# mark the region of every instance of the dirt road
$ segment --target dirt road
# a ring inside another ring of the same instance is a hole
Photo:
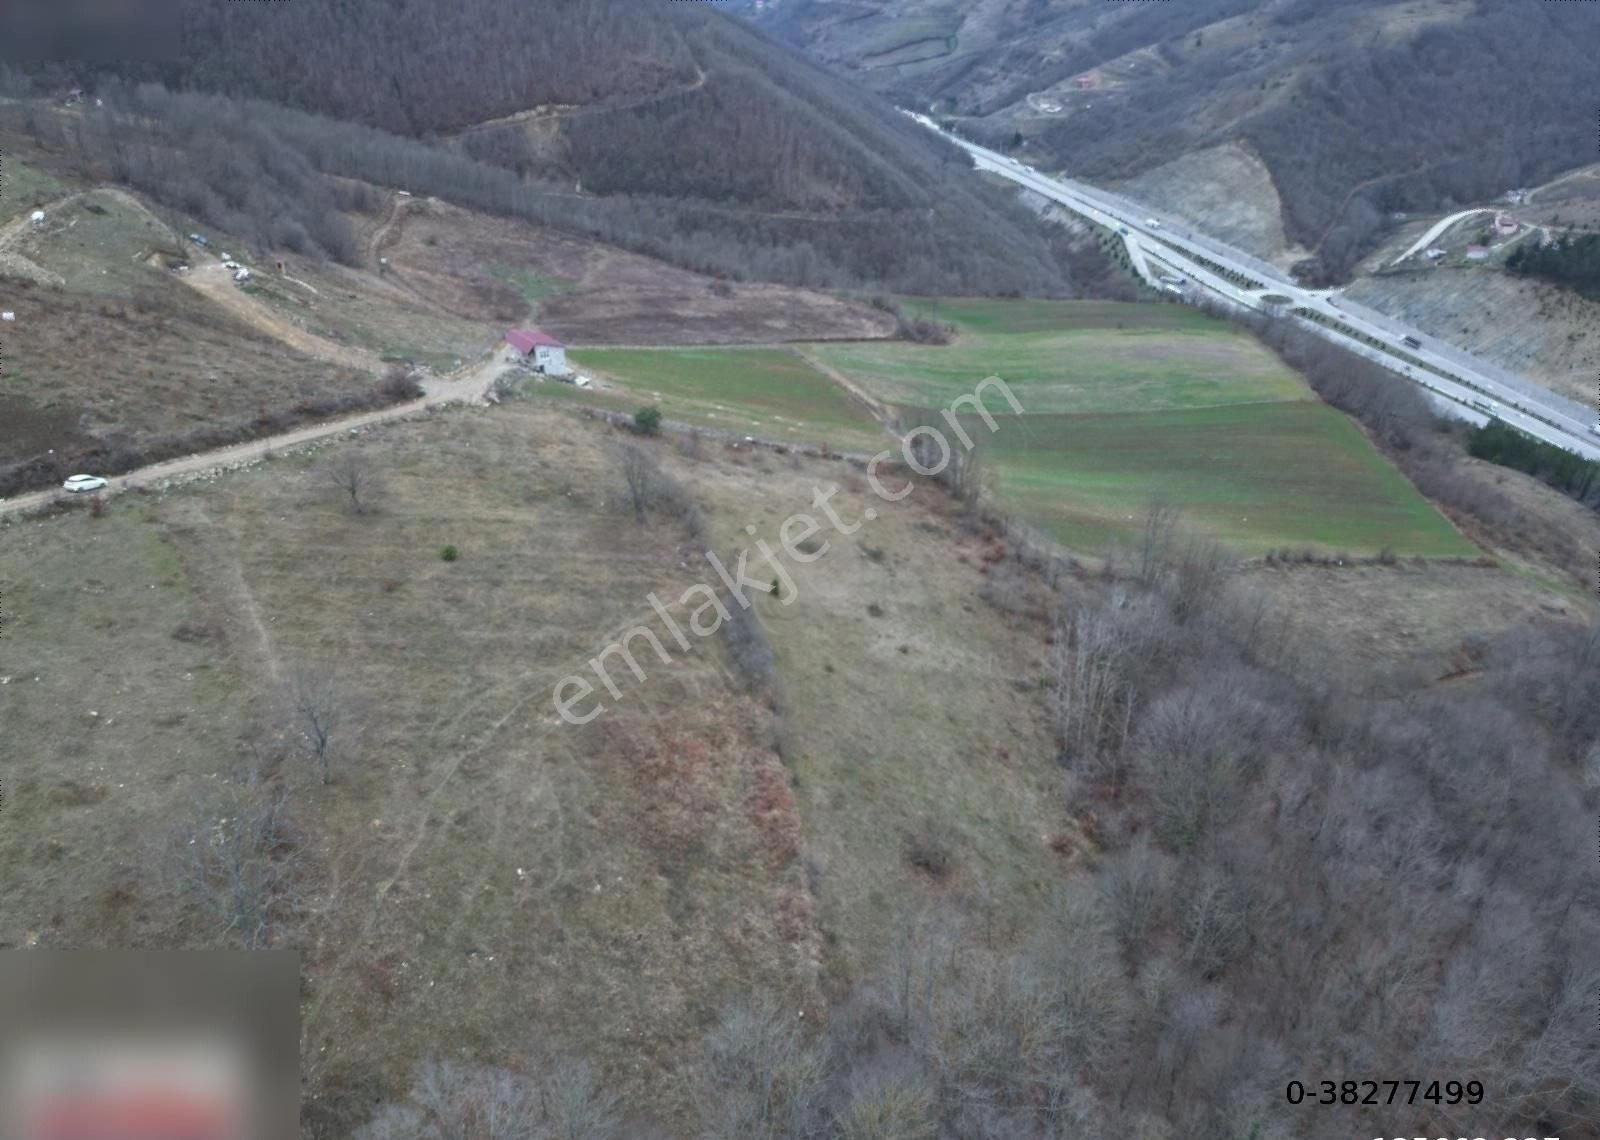
[[[0,274],[30,280],[41,285],[59,287],[64,286],[64,279],[16,251],[14,247],[23,236],[34,231],[35,227],[31,220],[34,208],[23,211],[0,227]],[[38,208],[44,211],[48,220],[49,216],[82,197],[80,192],[63,197]]]
[[[246,293],[234,283],[232,272],[219,262],[198,259],[191,271],[177,276],[180,280],[252,327],[308,356],[331,363],[376,373],[382,371],[383,365],[377,354],[368,350],[342,345],[298,327],[277,313],[269,306]]]
[[[408,203],[413,200],[408,196],[403,196],[396,192],[391,192],[389,201],[384,217],[371,236],[368,247],[368,259],[373,272],[381,272],[381,251],[393,227],[399,220]]]
[[[863,404],[874,418],[891,436],[895,434],[892,427],[893,415],[892,410],[873,397],[846,375],[812,354],[796,348],[795,353],[810,366],[833,381]]]
[[[635,109],[698,90],[703,87],[707,79],[707,73],[696,64],[696,78],[689,83],[616,103],[588,106],[565,104],[552,104],[524,110],[467,126],[445,137],[457,139],[473,133],[547,119],[563,119]]]
[[[501,371],[509,365],[504,350],[498,350],[491,355],[446,376],[427,378],[424,383],[425,394],[417,400],[296,429],[269,437],[165,461],[108,479],[108,487],[99,494],[109,496],[128,490],[157,487],[167,482],[184,481],[217,470],[240,467],[261,460],[269,452],[282,451],[392,420],[401,419],[429,408],[454,403],[481,403]],[[0,500],[0,518],[26,513],[74,496],[55,488]]]

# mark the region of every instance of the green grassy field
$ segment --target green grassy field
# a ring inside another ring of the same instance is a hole
[[[886,341],[818,344],[806,351],[889,405],[909,409],[947,406],[991,375],[1003,377],[1025,410],[1022,418],[1007,414],[989,444],[998,487],[1025,519],[1082,553],[1097,555],[1134,532],[1150,502],[1159,497],[1180,507],[1192,523],[1248,556],[1287,546],[1370,555],[1387,548],[1404,555],[1470,557],[1477,551],[1386,462],[1348,419],[1319,402],[1303,381],[1263,346],[1220,321],[1181,306],[1049,300],[903,300],[909,313],[955,324],[958,337],[948,346]],[[560,385],[531,386],[528,392],[625,410],[657,402],[669,419],[761,436],[876,450],[882,438],[869,415],[841,386],[787,349],[598,349],[573,354],[578,366],[611,384],[588,393]],[[984,395],[995,412],[1011,411],[993,386]]]
[[[928,18],[900,18],[866,34],[866,39],[857,46],[862,55],[885,55],[922,41],[947,39],[955,34],[959,26],[955,20],[932,17]]]
[[[8,155],[3,165],[3,186],[0,190],[0,223],[68,193],[68,188],[43,170],[11,160]]]
[[[898,342],[817,345],[816,355],[886,402],[907,406],[943,405],[972,390],[985,376],[1000,375],[1029,413],[1097,413],[1156,410],[1312,398],[1306,387],[1265,348],[1221,322],[1175,306],[1023,300],[938,302],[907,305],[914,312],[956,324],[960,334],[951,345],[922,345]],[[991,391],[988,398],[995,410],[1005,410],[1004,399]]]
[[[530,269],[512,267],[504,265],[496,265],[490,268],[490,275],[515,287],[536,313],[540,303],[549,298],[571,291],[573,287],[570,283],[542,275]]]
[[[848,393],[791,351],[780,349],[705,349],[606,349],[575,352],[571,358],[581,370],[614,383],[622,390],[583,395],[587,402],[614,405],[658,403],[666,418],[725,431],[859,449],[876,446],[882,437],[868,411]],[[529,386],[532,395],[547,386]]]
[[[909,313],[955,324],[959,334],[950,346],[898,343],[818,345],[817,356],[884,401],[907,408],[947,406],[991,374],[1006,380],[1026,414],[1006,417],[990,444],[1000,492],[1030,521],[1076,550],[1095,555],[1134,532],[1149,503],[1158,496],[1182,508],[1192,522],[1247,555],[1289,545],[1369,555],[1387,547],[1404,554],[1470,557],[1476,550],[1381,457],[1348,419],[1317,401],[1306,385],[1263,346],[1218,320],[1182,306],[1038,300],[904,300]],[[985,402],[998,413],[1011,411],[992,386]]]
[[[1121,325],[1140,330],[1215,331],[1218,323],[1195,310],[1176,305],[1156,305],[1109,301],[1067,301],[1029,298],[1015,299],[979,298],[902,298],[901,305],[910,314],[954,323],[967,331],[992,334],[1096,330]]]
[[[1403,554],[1468,558],[1477,552],[1340,413],[1322,404],[1300,401],[1134,414],[1007,417],[991,440],[1001,493],[1029,520],[1076,550],[1098,551],[1135,530],[1150,502],[1159,498],[1178,506],[1193,523],[1247,556],[1288,545],[1370,555],[1386,547]],[[985,434],[979,421],[971,429],[976,437]]]
[[[24,240],[17,250],[48,270],[61,275],[69,291],[100,294],[126,294],[149,281],[153,273],[142,257],[156,247],[170,247],[176,244],[171,230],[119,194],[100,189],[86,195],[56,214],[56,225],[34,241]]]

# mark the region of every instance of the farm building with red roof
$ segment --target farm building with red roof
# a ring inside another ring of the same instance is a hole
[[[522,328],[510,330],[504,339],[523,357],[530,358],[535,370],[554,376],[565,376],[568,371],[565,356],[565,347],[560,341],[539,329]]]

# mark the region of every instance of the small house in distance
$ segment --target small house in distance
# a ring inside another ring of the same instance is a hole
[[[507,333],[505,339],[520,355],[528,360],[536,371],[556,377],[565,377],[568,373],[564,345],[549,334],[537,329],[514,329]]]

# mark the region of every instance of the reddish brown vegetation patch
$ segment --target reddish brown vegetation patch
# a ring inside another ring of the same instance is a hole
[[[750,801],[751,817],[758,831],[769,866],[775,869],[785,866],[799,854],[801,839],[801,824],[786,770],[775,759],[767,758],[756,767]]]
[[[705,738],[663,725],[639,725],[618,717],[606,725],[608,758],[619,767],[621,776],[632,791],[630,802],[622,807],[629,820],[629,831],[646,847],[663,855],[682,857],[700,848],[714,827],[720,803],[721,771],[727,764],[725,754]]]

